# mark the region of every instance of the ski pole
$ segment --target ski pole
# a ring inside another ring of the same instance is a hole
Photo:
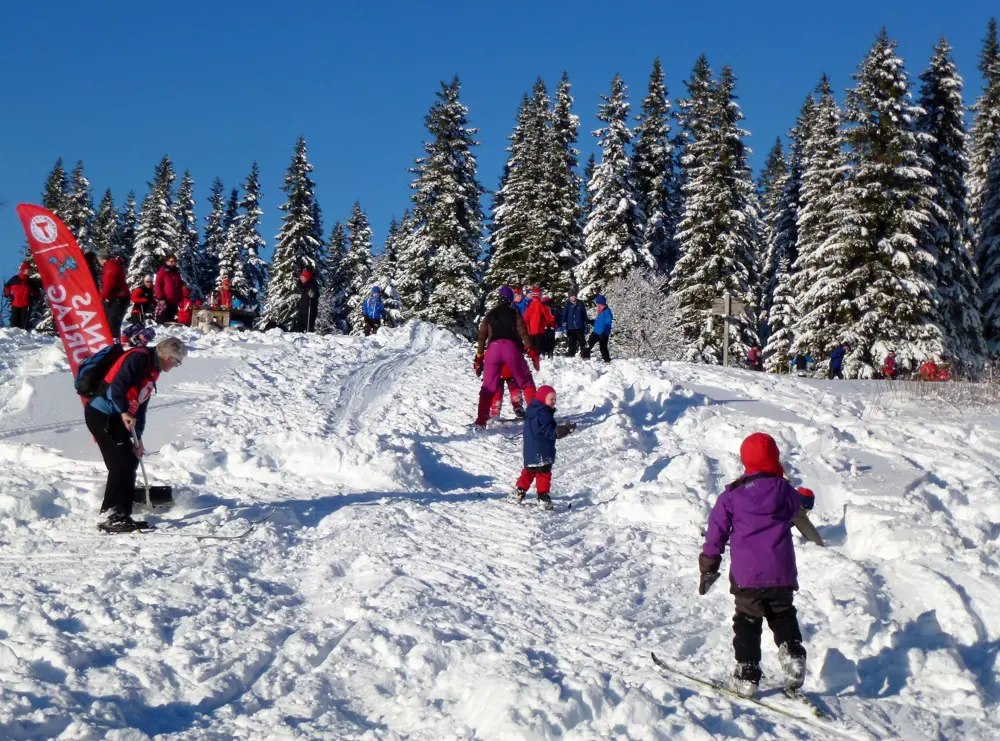
[[[644,330],[640,329],[640,336],[646,343],[650,348],[657,362],[662,362],[659,357],[655,349],[649,341],[645,334]]]
[[[147,507],[152,511],[153,507],[151,502],[150,489],[144,463],[143,456],[138,457],[143,476]],[[138,448],[140,444],[134,426],[131,430],[131,435],[134,446]]]

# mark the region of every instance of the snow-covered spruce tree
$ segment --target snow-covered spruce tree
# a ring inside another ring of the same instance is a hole
[[[576,276],[583,299],[599,294],[611,279],[627,275],[634,268],[656,268],[656,260],[644,246],[641,232],[645,217],[638,201],[628,151],[633,135],[628,126],[629,108],[627,89],[620,76],[616,75],[612,82],[610,94],[601,96],[604,101],[596,117],[606,125],[592,133],[599,139],[602,155],[588,186],[593,204],[584,233],[588,257],[577,267]]]
[[[553,234],[553,250],[558,258],[562,278],[558,283],[568,289],[573,283],[573,271],[584,258],[583,226],[580,202],[581,178],[578,172],[579,164],[579,152],[575,147],[578,137],[579,119],[573,112],[573,99],[568,75],[564,72],[557,91],[552,116],[551,154],[547,177],[552,186],[552,204],[550,216],[554,221],[551,227]],[[554,292],[557,288],[549,287]]]
[[[118,223],[118,213],[114,203],[112,192],[109,187],[105,192],[98,207],[93,227],[92,240],[95,251],[112,251],[113,247],[114,234]]]
[[[479,279],[483,214],[480,199],[484,191],[477,178],[477,162],[471,148],[479,144],[474,139],[477,129],[467,127],[468,108],[460,102],[460,83],[457,75],[450,84],[442,83],[435,102],[424,121],[432,140],[424,143],[425,154],[410,171],[416,175],[411,185],[415,227],[407,239],[405,259],[401,261],[400,291],[409,315],[450,328],[462,335],[472,337],[475,331],[474,320],[479,309],[480,291]]]
[[[286,325],[293,317],[297,306],[299,275],[304,268],[318,273],[321,245],[315,236],[314,203],[314,181],[309,177],[314,168],[308,161],[305,138],[300,137],[296,144],[295,152],[284,179],[282,190],[287,194],[287,200],[279,209],[284,212],[282,228],[277,236],[268,284],[264,310],[261,323],[265,328]]]
[[[963,82],[951,57],[951,48],[943,37],[936,47],[928,68],[921,76],[920,113],[917,124],[921,137],[924,166],[930,173],[930,184],[933,190],[932,222],[927,231],[927,238],[933,244],[938,259],[927,279],[936,287],[936,297],[927,321],[940,322],[944,331],[948,356],[968,363],[981,363],[986,353],[981,324],[981,303],[973,253],[966,181],[969,169],[966,154],[965,116],[962,95]]]
[[[202,247],[200,251],[200,262],[199,273],[202,281],[200,285],[203,294],[208,294],[217,289],[219,271],[219,260],[226,238],[226,232],[224,224],[226,217],[226,203],[224,195],[224,185],[218,176],[213,183],[209,199],[210,211],[206,217]]]
[[[150,191],[144,200],[140,214],[133,254],[128,267],[127,278],[130,286],[139,285],[144,275],[155,273],[167,255],[175,252],[179,241],[178,224],[173,209],[174,196],[173,187],[175,176],[169,156],[164,156],[154,170],[154,180],[150,185]]]
[[[798,231],[797,222],[801,201],[801,194],[805,162],[805,145],[815,110],[815,100],[810,94],[806,99],[795,127],[789,132],[790,148],[788,160],[788,171],[771,219],[767,250],[766,264],[773,275],[769,284],[770,302],[767,319],[769,337],[763,350],[765,369],[770,372],[785,372],[791,357],[791,348],[794,337],[793,328],[797,320],[794,265],[798,254]]]
[[[220,287],[224,279],[228,279],[234,296],[245,302],[250,300],[250,284],[248,280],[245,261],[241,252],[242,234],[242,221],[239,209],[240,200],[238,188],[232,188],[222,219],[222,225],[225,230],[225,235],[218,259],[218,272],[215,283],[216,290]]]
[[[254,161],[249,175],[243,186],[243,196],[238,206],[242,212],[237,218],[238,253],[247,285],[247,292],[243,300],[251,311],[259,308],[267,283],[268,265],[261,255],[266,246],[266,242],[260,233],[260,219],[263,214],[259,202],[262,195],[261,191],[258,165]],[[319,218],[318,204],[314,204],[316,208],[314,220]]]
[[[657,261],[658,267],[669,272],[676,260],[676,246],[673,239],[676,222],[675,216],[671,211],[671,195],[673,184],[673,149],[670,139],[670,103],[660,60],[656,57],[650,78],[647,97],[643,100],[641,113],[636,117],[635,141],[632,158],[632,167],[639,203],[645,218],[643,225],[643,246]]]
[[[134,191],[130,191],[127,196],[122,210],[118,215],[117,224],[113,235],[111,248],[113,253],[121,257],[127,265],[130,261],[133,253],[138,223],[135,195]]]
[[[580,198],[580,232],[582,237],[582,235],[593,209],[593,198],[589,188],[589,184],[592,180],[597,167],[596,156],[591,152],[584,166]],[[585,245],[582,254],[585,257]]]
[[[683,359],[685,348],[674,329],[678,318],[679,303],[675,295],[666,295],[668,277],[657,271],[637,268],[624,277],[612,279],[605,288],[605,294],[614,312],[614,330],[611,341],[617,352],[627,357],[649,358],[662,361]]]
[[[789,167],[784,155],[784,148],[779,137],[769,153],[756,184],[756,191],[761,214],[764,237],[755,258],[754,277],[750,287],[753,302],[750,309],[757,327],[759,347],[766,347],[769,337],[769,326],[768,321],[773,294],[776,288],[778,276],[777,253],[775,246],[775,239],[778,232],[778,223],[782,216],[781,208],[784,193],[789,176]]]
[[[178,236],[175,251],[178,261],[178,267],[185,286],[192,290],[194,298],[201,299],[200,290],[201,280],[200,269],[201,265],[200,242],[195,213],[194,190],[194,180],[187,169],[183,175],[174,206],[174,214],[177,221]]]
[[[408,211],[404,214],[403,225],[399,224],[393,217],[382,252],[373,260],[371,285],[378,285],[381,289],[384,308],[394,326],[402,321],[402,307],[401,298],[395,287],[399,255],[399,243],[401,230],[411,217]]]
[[[849,303],[849,335],[856,343],[847,370],[866,376],[881,365],[880,348],[890,344],[905,358],[920,359],[943,355],[943,339],[940,327],[927,322],[935,289],[927,278],[934,266],[933,246],[921,241],[931,220],[933,190],[928,186],[929,174],[923,167],[915,121],[921,110],[912,104],[904,63],[896,54],[896,44],[883,28],[869,54],[854,76],[857,86],[848,91],[845,114],[851,171],[840,189],[838,228],[828,249],[843,256],[847,267],[842,296]]]
[[[670,287],[679,301],[678,329],[685,348],[685,358],[692,362],[721,363],[723,355],[723,325],[721,319],[710,314],[712,301],[727,293],[750,304],[749,288],[755,252],[762,232],[751,173],[747,161],[748,150],[742,140],[749,134],[738,126],[743,117],[735,98],[735,77],[728,67],[724,68],[717,84],[712,83],[710,70],[703,56],[697,64],[688,87],[690,97],[685,103],[683,120],[688,136],[683,162],[686,173],[684,189],[685,206],[676,236],[682,252],[672,274]],[[745,318],[733,318],[730,334],[730,349],[735,358],[746,354],[748,341],[754,341]]]
[[[368,296],[371,286],[373,236],[367,216],[358,202],[355,202],[347,225],[348,237],[348,248],[344,266],[346,282],[346,301],[350,333],[354,335],[363,334],[364,324],[362,310],[363,303]]]
[[[798,233],[797,256],[790,256],[797,317],[793,328],[794,338],[792,354],[802,353],[819,361],[846,339],[850,318],[849,305],[853,297],[846,282],[848,266],[846,245],[863,234],[858,215],[852,204],[853,192],[844,187],[847,162],[840,110],[825,74],[817,88],[819,102],[809,99],[802,109],[800,128],[804,136],[803,149],[804,165],[797,227]]]
[[[91,186],[84,174],[82,161],[78,161],[70,179],[68,192],[64,201],[64,213],[62,217],[65,224],[76,239],[79,246],[84,251],[93,249],[93,228],[95,216]]]
[[[56,162],[54,167],[45,182],[42,198],[43,207],[54,213],[64,220],[67,214],[67,200],[69,192],[69,182],[61,157]]]
[[[995,358],[1000,352],[1000,150],[994,158],[984,189],[989,199],[983,204],[980,228],[980,255],[982,270],[980,277],[983,299],[983,330],[990,354]]]
[[[991,18],[979,57],[978,68],[982,75],[984,86],[981,94],[971,109],[974,115],[969,153],[970,169],[968,181],[972,226],[975,231],[979,228],[983,208],[990,195],[985,191],[992,161],[1000,147],[1000,45],[996,18]],[[977,246],[982,242],[981,235],[977,230],[975,237]]]
[[[318,332],[325,334],[336,333],[345,333],[347,328],[346,311],[347,277],[346,273],[347,241],[343,225],[338,221],[334,225],[327,243],[327,249],[320,273],[322,287],[318,303],[316,328]]]

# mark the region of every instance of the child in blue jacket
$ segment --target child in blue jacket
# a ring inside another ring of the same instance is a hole
[[[608,343],[612,326],[613,316],[605,296],[599,295],[594,298],[597,309],[597,316],[594,320],[592,332],[588,341],[585,357],[589,357],[594,345],[599,343],[602,359],[608,364],[611,360],[608,348]]]
[[[538,389],[534,398],[526,409],[523,436],[523,457],[524,467],[515,485],[514,499],[518,503],[522,503],[533,481],[536,486],[537,496],[539,504],[548,510],[552,508],[550,494],[552,465],[555,459],[555,441],[564,437],[575,429],[575,424],[556,424],[554,417],[557,396],[554,387],[546,385]]]

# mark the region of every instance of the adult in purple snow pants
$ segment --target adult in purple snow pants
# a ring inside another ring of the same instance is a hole
[[[513,292],[509,287],[505,286],[498,290],[499,304],[487,313],[479,327],[477,352],[474,364],[474,370],[477,376],[482,375],[483,381],[479,397],[478,412],[475,424],[484,428],[489,418],[492,401],[501,383],[501,375],[504,364],[510,369],[516,382],[522,388],[526,407],[532,401],[535,391],[535,386],[529,367],[523,356],[525,347],[535,367],[539,369],[539,354],[533,346],[521,314],[512,306]]]

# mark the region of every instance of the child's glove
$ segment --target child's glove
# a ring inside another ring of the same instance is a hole
[[[483,372],[484,356],[480,354],[476,354],[474,361],[474,372],[477,377],[481,376]]]
[[[804,487],[799,487],[797,491],[799,495],[801,508],[808,511],[813,509],[815,500],[815,495],[813,491]]]
[[[721,556],[710,556],[702,553],[699,557],[699,567],[701,574],[699,586],[699,595],[705,595],[711,588],[720,576],[719,569],[721,562]]]
[[[561,439],[569,434],[574,431],[576,427],[576,423],[565,423],[557,426],[556,431],[556,438]]]

